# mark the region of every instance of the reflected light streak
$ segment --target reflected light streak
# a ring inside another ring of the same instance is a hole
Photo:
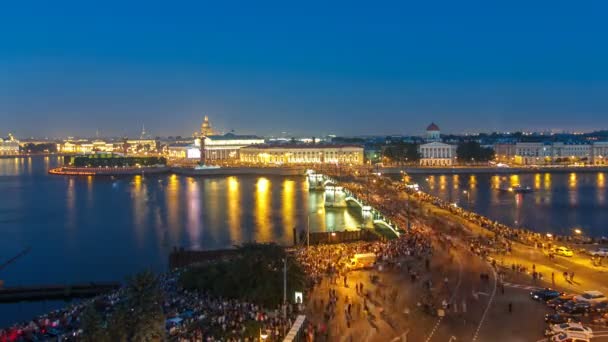
[[[133,215],[134,224],[136,232],[136,237],[139,247],[143,246],[144,238],[145,224],[144,220],[146,207],[146,197],[145,190],[142,186],[142,175],[136,175],[133,180],[134,187],[132,193]],[[91,178],[93,176],[88,176]]]
[[[283,227],[286,235],[292,235],[292,230],[295,226],[295,220],[294,222],[295,214],[295,197],[294,193],[295,183],[293,180],[285,179],[283,183],[282,202],[282,215]]]
[[[545,190],[549,190],[551,187],[551,174],[549,173],[545,173],[544,176],[544,188]]]
[[[165,192],[166,196],[167,210],[167,220],[169,233],[171,238],[171,242],[177,241],[179,234],[179,210],[180,188],[180,182],[176,174],[172,174],[169,178],[168,184]]]
[[[271,209],[271,201],[269,189],[270,187],[270,181],[266,178],[262,177],[258,179],[256,184],[255,201],[255,218],[258,229],[256,241],[261,242],[267,242],[271,240],[272,222],[270,217]]]
[[[568,184],[569,188],[573,189],[574,188],[577,186],[577,177],[576,173],[570,173],[569,178],[569,182]]]
[[[516,175],[511,175],[509,178],[510,186],[513,186],[520,185],[520,179],[519,175],[515,174]]]
[[[538,172],[534,177],[534,189],[540,189],[541,187],[541,176]]]
[[[242,237],[241,216],[240,193],[240,185],[237,177],[232,176],[227,179],[228,185],[227,203],[228,211],[228,221],[230,236],[231,241],[242,241]]]
[[[198,181],[192,181],[188,182],[186,199],[188,212],[187,214],[188,220],[186,227],[191,246],[194,248],[201,248],[201,233],[202,229],[201,220],[202,215],[201,212],[201,206],[200,185]]]

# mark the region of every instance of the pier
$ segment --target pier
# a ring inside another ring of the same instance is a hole
[[[0,303],[14,303],[26,301],[59,300],[67,300],[75,298],[87,298],[110,292],[120,288],[120,283],[116,282],[104,282],[100,283],[87,283],[68,285],[54,285],[32,286],[8,287],[0,288]]]

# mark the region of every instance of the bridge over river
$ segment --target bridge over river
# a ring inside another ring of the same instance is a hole
[[[309,190],[314,191],[324,191],[325,207],[341,208],[348,207],[359,207],[364,221],[363,226],[368,229],[373,229],[377,227],[388,229],[395,237],[399,237],[404,232],[396,223],[392,221],[379,211],[370,205],[364,200],[346,188],[340,186],[338,181],[326,175],[309,170],[307,173],[307,178],[309,186]]]

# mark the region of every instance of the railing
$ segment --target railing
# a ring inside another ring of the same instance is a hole
[[[303,335],[303,330],[304,324],[306,321],[306,316],[304,315],[299,315],[296,319],[290,330],[284,339],[283,342],[296,342],[303,341],[307,338]]]

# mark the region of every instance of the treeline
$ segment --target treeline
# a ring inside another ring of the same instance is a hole
[[[141,166],[147,166],[166,165],[166,158],[153,156],[147,157],[126,157],[113,155],[99,154],[94,154],[86,156],[66,156],[65,164],[76,167],[118,167]]]
[[[468,141],[459,143],[456,152],[458,160],[462,162],[476,162],[489,161],[494,159],[495,151],[491,148],[482,147],[478,142],[474,141]]]
[[[21,152],[26,153],[56,153],[57,151],[57,144],[53,143],[42,143],[40,144],[28,143],[21,147]]]

